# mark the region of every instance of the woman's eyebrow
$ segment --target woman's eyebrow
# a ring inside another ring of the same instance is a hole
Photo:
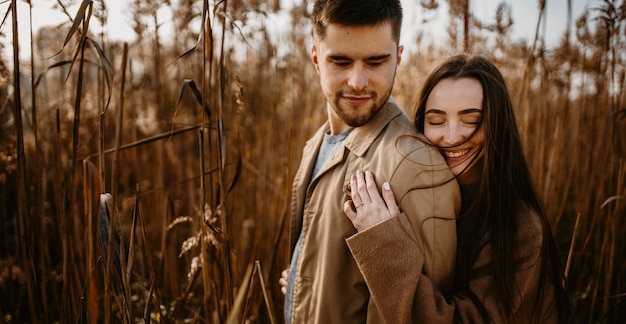
[[[446,115],[446,113],[445,111],[433,108],[429,109],[428,109],[425,114],[439,114]]]
[[[481,113],[483,112],[482,109],[478,108],[469,108],[467,109],[461,110],[458,114],[460,115],[476,113]]]

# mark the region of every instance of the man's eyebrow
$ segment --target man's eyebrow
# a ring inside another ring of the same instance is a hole
[[[329,60],[338,61],[351,61],[352,59],[346,56],[342,55],[329,55],[328,58]]]
[[[328,58],[329,60],[342,61],[353,61],[354,59],[344,55],[336,54],[338,55],[329,55]],[[383,60],[387,58],[391,57],[391,54],[382,54],[378,55],[374,55],[366,58],[365,60],[368,61],[372,61]]]
[[[379,54],[381,55],[376,55],[368,57],[366,60],[370,61],[375,60],[383,60],[389,57],[391,57],[391,54]]]

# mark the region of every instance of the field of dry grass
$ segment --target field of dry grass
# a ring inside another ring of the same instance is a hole
[[[325,119],[324,100],[308,55],[309,33],[306,4],[291,9],[292,33],[274,44],[266,27],[246,28],[248,23],[280,9],[280,1],[237,0],[214,2],[186,0],[173,5],[166,1],[148,0],[129,5],[137,20],[137,41],[130,44],[115,43],[89,28],[89,21],[102,18],[101,1],[84,1],[63,26],[40,31],[33,37],[31,57],[50,58],[21,61],[0,56],[0,323],[132,323],[136,322],[251,323],[282,323],[282,300],[277,281],[288,260],[287,233],[289,188],[305,141]],[[626,128],[626,6],[624,0],[598,0],[593,8],[580,17],[573,17],[573,33],[554,48],[544,48],[540,25],[535,39],[527,42],[511,41],[506,23],[489,26],[470,24],[467,30],[450,28],[451,43],[439,46],[418,46],[419,51],[405,52],[392,95],[411,114],[412,98],[424,76],[441,58],[463,50],[488,54],[502,70],[512,91],[528,157],[565,261],[568,291],[580,323],[621,323],[626,317]],[[172,5],[178,38],[166,42],[156,34],[156,7]],[[451,10],[452,21],[463,22],[468,16]],[[18,39],[3,39],[5,48],[15,48]],[[202,21],[203,30],[193,30],[190,21]]]

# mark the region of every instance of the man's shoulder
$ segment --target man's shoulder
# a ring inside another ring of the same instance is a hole
[[[390,135],[395,135],[399,136],[404,135],[420,135],[415,126],[413,121],[409,117],[404,110],[397,105],[395,101],[391,100],[386,103],[385,108],[388,112],[388,116],[392,117],[387,121],[387,127]]]
[[[446,166],[445,161],[439,152],[437,147],[430,143],[428,139],[420,132],[416,128],[412,121],[405,114],[398,114],[388,124],[381,137],[379,154],[384,154],[389,162],[394,160],[394,156],[400,159],[397,161],[401,164],[419,165],[423,167],[442,166]],[[414,167],[416,170],[420,168]]]
[[[403,113],[394,117],[389,123],[384,135],[382,135],[390,139],[397,139],[398,145],[409,146],[416,146],[422,147],[426,146],[429,142],[425,136],[417,130],[412,121]]]
[[[405,132],[409,134],[417,134],[419,133],[416,128],[414,124],[404,112],[400,113],[402,114],[399,114],[392,119],[390,123],[395,125],[393,127],[397,128],[400,132]]]

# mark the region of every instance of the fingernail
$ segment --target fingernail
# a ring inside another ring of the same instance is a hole
[[[390,186],[388,182],[384,182],[383,187],[385,190],[390,190]]]
[[[356,173],[358,175],[362,174],[361,173],[361,170],[357,170]]]
[[[366,175],[369,176],[370,172],[368,169],[366,172],[365,170]]]

